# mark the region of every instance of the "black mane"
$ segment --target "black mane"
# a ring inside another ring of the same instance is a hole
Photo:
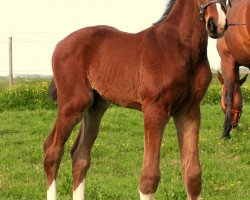
[[[167,5],[166,10],[165,10],[163,15],[162,16],[158,21],[154,23],[154,25],[163,22],[161,21],[165,21],[163,20],[167,17],[171,10],[175,2],[175,0],[170,0],[170,1]]]

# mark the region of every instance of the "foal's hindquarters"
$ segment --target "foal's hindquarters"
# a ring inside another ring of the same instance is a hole
[[[45,154],[44,163],[44,167],[47,179],[47,199],[51,200],[56,199],[56,180],[57,174],[63,153],[64,145],[76,124],[81,121],[81,128],[78,136],[74,144],[71,152],[72,158],[74,199],[84,199],[84,178],[90,165],[90,154],[91,148],[97,136],[101,119],[104,113],[110,104],[105,100],[95,91],[88,85],[86,73],[86,68],[81,67],[84,65],[81,55],[84,56],[84,52],[80,49],[74,48],[70,53],[66,44],[66,49],[64,45],[58,45],[54,53],[52,61],[53,62],[54,80],[55,83],[54,88],[57,92],[58,108],[58,115],[53,129],[44,144],[44,150]],[[72,66],[75,70],[70,70]]]

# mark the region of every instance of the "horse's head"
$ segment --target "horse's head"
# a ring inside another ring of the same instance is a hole
[[[227,24],[226,15],[226,4],[227,0],[199,0],[200,6],[200,10],[201,20],[205,22],[206,24],[206,28],[208,33],[211,38],[218,38],[222,37],[224,33],[228,26]]]
[[[234,87],[233,96],[233,102],[231,112],[232,113],[231,124],[232,128],[237,128],[239,120],[240,120],[241,112],[242,114],[243,102],[242,95],[240,86],[246,81],[248,74],[241,79],[237,81],[236,82]],[[221,106],[224,113],[225,113],[226,108],[225,99],[225,94],[226,88],[224,84],[224,80],[220,72],[218,72],[218,79],[220,82],[222,86],[221,97]]]

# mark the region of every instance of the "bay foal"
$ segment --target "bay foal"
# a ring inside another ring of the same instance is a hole
[[[151,200],[157,189],[160,178],[159,162],[161,141],[164,128],[170,117],[173,116],[178,135],[184,183],[190,200],[196,200],[200,194],[201,188],[201,172],[198,154],[198,136],[200,121],[200,102],[204,95],[211,80],[211,73],[207,57],[207,49],[208,33],[212,38],[222,37],[226,26],[226,19],[224,11],[226,0],[211,1],[205,0],[172,0],[161,19],[149,28],[136,34],[125,33],[109,26],[97,26],[84,28],[73,33],[61,41],[57,46],[54,52],[52,61],[54,77],[54,83],[51,87],[53,94],[57,94],[58,100],[58,114],[55,125],[44,145],[45,156],[44,161],[44,167],[47,178],[47,196],[49,200],[56,199],[56,179],[65,143],[76,124],[81,121],[81,129],[72,149],[73,173],[73,199],[84,199],[84,190],[87,171],[90,166],[91,149],[97,136],[101,119],[110,102],[126,107],[141,110],[144,116],[144,159],[139,182],[140,200]]]

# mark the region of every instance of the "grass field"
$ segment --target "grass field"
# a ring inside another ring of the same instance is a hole
[[[43,169],[43,143],[53,125],[56,115],[56,106],[47,100],[47,94],[48,78],[30,79],[19,78],[14,80],[15,87],[9,91],[7,78],[0,78],[0,200],[29,200],[34,199],[38,200],[46,198],[46,192],[45,177]],[[219,104],[220,98],[220,87],[215,75],[202,105],[202,119],[199,142],[200,146],[200,159],[202,164],[203,178],[202,200],[250,200],[250,194],[250,102],[250,78],[244,85],[244,98],[245,102],[239,128],[231,134],[233,139],[226,141],[220,139],[222,133],[223,115]],[[141,168],[143,151],[143,129],[142,112],[112,106],[105,115],[101,125],[100,133],[92,152],[92,164],[87,177],[86,190],[86,200],[108,200],[112,199],[125,200],[134,200],[139,199],[138,190],[138,180]],[[171,119],[165,130],[161,151],[161,181],[155,197],[156,200],[185,200],[186,196],[182,181],[178,147],[175,128]],[[58,178],[58,200],[72,200],[71,182],[72,184],[70,151],[79,127],[76,127],[67,143]]]
[[[86,200],[108,200],[112,199],[127,200],[134,200],[139,199],[138,192],[138,178],[140,173],[143,151],[143,134],[142,113],[135,111],[114,106],[107,111],[101,125],[101,131],[92,151],[92,164],[88,174],[86,186]],[[43,156],[43,143],[52,126],[57,110],[37,110],[31,111],[5,111],[0,113],[0,196],[0,200],[33,199],[46,199],[45,178],[42,164]],[[233,132],[231,140],[225,141],[220,139],[222,130],[223,116],[219,106],[202,105],[202,121],[200,135],[200,156],[203,172],[203,180],[202,199],[209,200],[246,200],[250,199],[250,123],[249,119],[250,113],[250,105],[245,106],[239,129]],[[159,200],[174,199],[184,200],[186,198],[181,177],[180,163],[175,129],[171,119],[165,130],[161,153],[161,166],[162,178],[155,199]],[[72,200],[71,184],[72,180],[71,171],[70,149],[76,135],[76,129],[67,143],[58,178],[58,199]]]

